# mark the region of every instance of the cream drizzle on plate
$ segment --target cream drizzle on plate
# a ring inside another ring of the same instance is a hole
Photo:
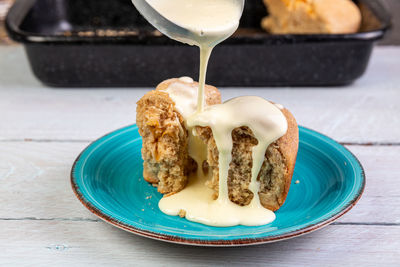
[[[195,93],[197,86],[182,80],[172,83],[166,90],[175,103],[177,111],[184,117],[185,125],[189,132],[189,155],[198,163],[198,171],[189,178],[189,183],[186,188],[179,192],[170,196],[162,198],[158,205],[165,214],[177,216],[184,211],[185,217],[189,220],[209,225],[223,227],[238,225],[256,226],[272,222],[275,218],[275,214],[271,211],[264,208],[260,203],[258,194],[260,186],[257,177],[263,163],[265,152],[268,146],[286,133],[288,127],[286,119],[280,110],[280,106],[271,103],[259,97],[253,96],[245,96],[232,99],[222,104],[210,106],[206,106],[204,112],[196,113],[196,104]],[[244,126],[250,128],[259,142],[253,149],[253,159],[252,178],[249,188],[255,195],[249,206],[239,206],[229,200],[227,181],[233,143],[231,135],[233,129]],[[209,177],[202,172],[202,163],[207,159],[206,146],[193,132],[194,126],[211,127],[219,152],[219,191],[217,200],[213,200],[213,191],[205,185]]]
[[[260,204],[258,193],[260,187],[257,177],[263,162],[267,147],[286,133],[287,129],[287,122],[279,107],[259,97],[239,97],[228,101],[223,104],[205,107],[205,84],[208,61],[213,48],[234,33],[238,27],[243,7],[243,0],[147,0],[149,4],[165,17],[176,24],[193,32],[197,37],[186,42],[200,47],[200,65],[199,86],[194,86],[192,78],[182,77],[179,82],[172,83],[166,90],[175,103],[177,111],[185,118],[185,125],[189,132],[189,155],[198,163],[198,171],[190,177],[189,183],[184,190],[170,196],[164,196],[159,203],[160,210],[169,215],[179,215],[185,212],[185,217],[189,220],[209,225],[222,227],[238,225],[256,226],[271,223],[275,218],[275,214]],[[239,206],[229,200],[227,180],[232,149],[232,130],[246,125],[252,130],[259,143],[253,149],[253,159],[252,178],[249,188],[255,195],[248,206]],[[217,201],[212,198],[213,191],[204,184],[208,178],[202,171],[202,165],[207,156],[207,146],[192,132],[195,126],[211,127],[219,152],[219,192]]]

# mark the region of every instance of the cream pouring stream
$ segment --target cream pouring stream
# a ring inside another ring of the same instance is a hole
[[[184,118],[186,127],[189,133],[189,155],[198,163],[198,173],[189,178],[189,183],[186,188],[179,192],[170,196],[164,196],[159,203],[160,209],[165,213],[171,215],[180,215],[183,211],[187,219],[193,221],[215,226],[252,225],[260,225],[268,223],[275,219],[275,214],[261,205],[258,197],[259,185],[257,177],[263,163],[265,152],[268,146],[286,133],[287,127],[287,122],[284,116],[277,106],[259,97],[241,97],[233,99],[223,104],[205,107],[205,86],[207,65],[213,48],[233,34],[238,27],[244,4],[244,0],[133,0],[133,2],[145,17],[162,32],[173,39],[200,47],[200,62],[199,87],[195,86],[190,78],[184,77],[169,86],[166,91],[176,104],[176,108]],[[255,195],[249,206],[242,207],[230,201],[228,193],[228,174],[232,148],[231,130],[247,125],[253,132],[258,141],[258,145],[253,148],[253,161],[252,178],[249,188]],[[195,126],[211,127],[219,153],[219,192],[217,201],[212,198],[213,192],[205,184],[208,178],[201,170],[203,161],[207,158],[206,147],[193,132]]]
[[[182,32],[166,32],[167,35],[173,39],[200,47],[200,60],[199,83],[197,109],[198,113],[204,110],[204,89],[206,78],[206,72],[209,59],[212,51],[215,46],[229,37],[236,31],[239,25],[239,21],[243,11],[244,0],[147,0],[148,4],[169,21],[188,31],[190,36],[182,37]],[[152,19],[148,18],[151,23]]]

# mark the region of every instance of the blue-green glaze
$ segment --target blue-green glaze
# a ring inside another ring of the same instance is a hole
[[[147,183],[142,177],[141,140],[137,127],[133,125],[113,132],[96,141],[84,150],[73,166],[71,177],[74,191],[84,205],[101,218],[123,229],[145,236],[172,242],[200,245],[237,245],[263,243],[284,239],[310,232],[327,224],[338,218],[352,207],[360,197],[365,185],[365,179],[362,167],[354,155],[345,148],[331,139],[314,131],[300,127],[300,139],[298,156],[290,190],[285,204],[276,214],[276,219],[272,224],[256,227],[239,226],[223,228],[213,227],[191,222],[181,218],[166,215],[159,210],[158,203],[162,195],[158,193],[156,188]]]

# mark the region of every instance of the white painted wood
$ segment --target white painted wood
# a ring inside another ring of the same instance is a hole
[[[86,143],[0,143],[1,148],[0,153],[0,203],[2,203],[0,209],[0,218],[22,218],[26,217],[47,218],[64,218],[85,217],[94,218],[81,204],[75,196],[71,188],[70,181],[70,173],[71,167],[75,159],[86,146]]]
[[[321,230],[302,237],[276,243],[251,247],[233,248],[203,248],[175,245],[147,239],[130,234],[101,222],[37,221],[0,221],[0,264],[10,266],[18,264],[27,264],[35,266],[84,266],[88,265],[129,266],[204,266],[208,265],[223,266],[398,266],[400,255],[398,251],[400,244],[400,226],[329,226]]]
[[[400,155],[400,146],[387,146],[383,147],[363,146],[349,146],[348,148],[356,155],[361,162],[364,168],[366,176],[366,186],[364,194],[359,202],[349,213],[342,217],[341,222],[357,222],[380,223],[384,223],[388,222],[400,224],[400,180],[397,178],[400,177],[400,167],[399,163]]]
[[[273,244],[245,248],[215,249],[178,246],[150,240],[129,234],[100,221],[80,204],[71,191],[69,177],[70,169],[75,158],[88,143],[81,140],[93,140],[117,128],[134,123],[136,102],[148,89],[55,89],[43,87],[32,75],[21,46],[0,47],[0,265],[68,265],[169,266],[173,265],[184,266],[224,265],[275,266],[398,266],[400,259],[400,167],[400,146],[349,146],[364,165],[367,177],[366,191],[359,204],[335,224],[306,236]],[[300,124],[320,131],[342,142],[361,143],[400,143],[400,60],[400,47],[378,47],[375,51],[367,74],[352,86],[341,88],[297,88],[221,89],[224,99],[244,94],[259,95],[283,104],[293,111]],[[20,142],[25,139],[35,139],[45,142]],[[62,142],[47,142],[55,139]]]
[[[27,142],[1,143],[0,158],[0,218],[24,218],[28,217],[39,218],[86,218],[95,219],[95,217],[81,205],[72,192],[69,178],[70,170],[74,160],[87,143],[62,143],[54,142],[46,143]],[[364,165],[367,176],[367,185],[365,193],[358,205],[351,211],[340,219],[340,222],[363,223],[400,223],[400,178],[400,166],[398,162],[400,155],[400,146],[391,147],[385,146],[378,147],[352,146],[350,148],[359,158]]]
[[[55,89],[43,87],[32,75],[21,47],[0,47],[0,140],[31,138],[35,139],[70,140],[92,140],[119,127],[134,123],[135,119],[135,103],[148,89]],[[229,89],[222,89],[224,99],[244,94],[259,95],[283,104],[292,110],[300,124],[320,131],[340,141],[347,142],[400,142],[400,107],[397,103],[400,99],[400,47],[379,47],[375,50],[368,73],[360,80],[350,87],[330,88],[292,88],[288,89],[270,88],[251,89],[247,88]]]

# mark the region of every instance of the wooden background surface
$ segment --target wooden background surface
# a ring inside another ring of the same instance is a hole
[[[72,163],[81,150],[93,140],[114,129],[134,123],[136,102],[148,89],[52,89],[44,87],[32,76],[21,47],[17,46],[8,47],[0,45],[0,266],[25,265],[85,266],[90,265],[147,266],[202,266],[206,265],[257,266],[400,266],[400,178],[400,47],[382,47],[376,50],[367,75],[349,88],[255,89],[223,89],[224,99],[245,94],[259,95],[283,104],[293,111],[300,124],[322,132],[345,144],[360,160],[365,168],[367,179],[366,191],[358,205],[337,222],[321,230],[305,236],[277,243],[245,248],[224,248],[220,249],[187,247],[159,242],[132,235],[100,221],[82,206],[72,193],[69,181],[69,174]],[[400,0],[383,0],[393,14],[394,27],[382,44],[400,44]],[[5,33],[2,23],[6,10],[13,0],[0,0],[0,44],[11,44]]]
[[[259,95],[283,104],[295,113],[300,124],[324,133],[345,144],[360,160],[365,168],[367,179],[366,191],[358,205],[337,222],[323,229],[305,236],[277,243],[243,248],[203,248],[174,245],[147,239],[130,234],[102,222],[85,209],[75,197],[70,187],[69,174],[72,163],[82,149],[92,140],[120,127],[134,123],[135,117],[135,103],[148,89],[55,89],[43,87],[32,75],[21,46],[0,46],[0,265],[11,266],[15,264],[30,265],[115,265],[166,266],[170,265],[187,266],[221,265],[278,266],[399,266],[400,258],[400,86],[400,47],[379,47],[375,51],[367,74],[352,86],[343,88],[263,88],[221,89],[224,99],[245,94]]]

